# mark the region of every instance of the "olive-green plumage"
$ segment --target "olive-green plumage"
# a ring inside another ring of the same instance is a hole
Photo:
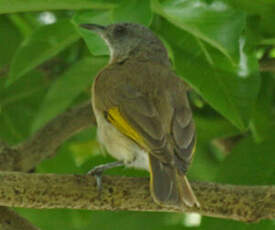
[[[128,23],[120,23],[105,27],[92,24],[86,24],[81,26],[98,32],[107,43],[111,51],[111,62],[98,75],[94,82],[92,91],[93,107],[98,125],[98,133],[99,139],[111,155],[120,160],[124,161],[127,166],[147,169],[150,173],[151,179],[151,190],[152,196],[156,202],[162,205],[181,207],[185,205],[194,206],[199,204],[185,175],[191,162],[195,145],[195,128],[190,107],[187,98],[185,85],[181,79],[177,77],[172,70],[166,50],[161,41],[148,29],[140,25]]]

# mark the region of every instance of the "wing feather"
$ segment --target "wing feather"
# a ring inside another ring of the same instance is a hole
[[[183,108],[178,109],[175,110],[172,122],[172,134],[175,145],[175,152],[177,156],[182,162],[182,168],[184,172],[186,172],[190,164],[192,159],[192,155],[194,151],[195,141],[196,138],[195,133],[195,127],[194,123],[192,119],[192,114],[190,109],[185,107],[181,107]]]

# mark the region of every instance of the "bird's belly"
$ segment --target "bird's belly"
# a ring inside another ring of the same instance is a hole
[[[119,131],[110,123],[106,121],[106,119],[102,116],[98,116],[99,114],[96,115],[98,127],[97,132],[98,138],[100,143],[102,143],[110,155],[119,160],[124,161],[125,165],[129,167],[139,168],[142,169],[149,170],[149,165],[148,154],[134,142]]]

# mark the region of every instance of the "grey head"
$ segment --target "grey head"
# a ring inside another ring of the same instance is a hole
[[[103,26],[95,24],[81,24],[80,26],[89,30],[91,30],[97,33],[104,39],[108,46],[111,54],[111,62],[121,62],[130,57],[137,57],[150,59],[154,59],[164,64],[170,64],[166,49],[162,43],[154,33],[149,29],[144,26],[138,24],[128,23],[118,23],[116,24],[112,24],[107,26]]]

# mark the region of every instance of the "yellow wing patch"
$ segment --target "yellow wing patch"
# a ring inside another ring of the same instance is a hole
[[[133,128],[131,126],[122,116],[120,112],[118,107],[112,107],[108,112],[108,114],[107,119],[122,133],[133,140],[140,146],[144,148],[146,148],[146,146],[142,136],[138,134],[136,130]]]

